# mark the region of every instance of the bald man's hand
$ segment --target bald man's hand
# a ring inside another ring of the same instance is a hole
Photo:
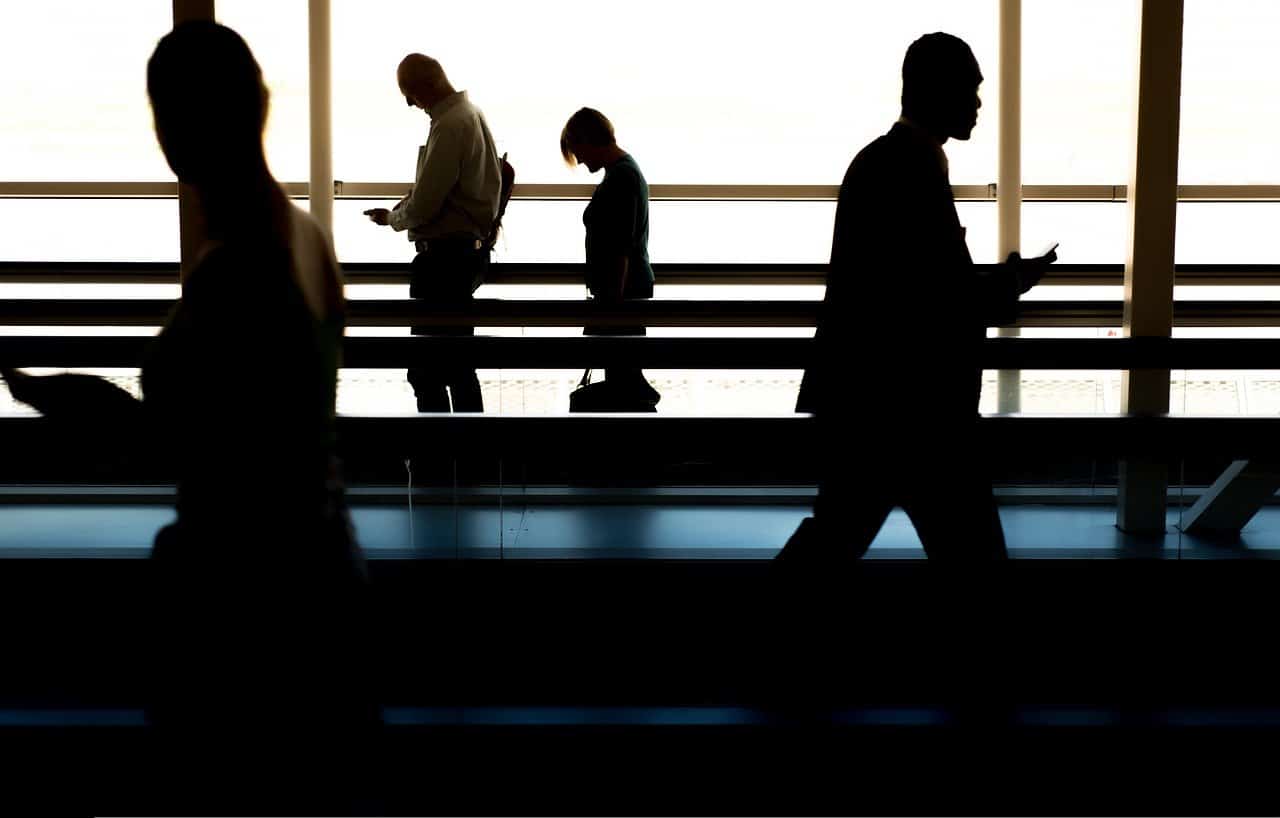
[[[364,215],[368,216],[374,224],[385,226],[389,224],[389,219],[390,211],[385,208],[375,208],[363,211]]]

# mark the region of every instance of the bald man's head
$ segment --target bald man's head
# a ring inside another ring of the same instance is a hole
[[[425,109],[455,92],[440,63],[426,55],[414,53],[407,56],[401,61],[397,70],[397,81],[408,105]]]

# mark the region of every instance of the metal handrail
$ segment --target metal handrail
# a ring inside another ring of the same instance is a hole
[[[835,201],[840,190],[837,184],[684,184],[656,183],[650,185],[650,199],[657,200],[724,201]],[[170,181],[0,181],[0,197],[15,198],[177,198],[177,183]],[[1127,184],[1087,184],[1065,185],[1023,184],[1022,201],[1126,201]],[[1182,201],[1280,201],[1280,185],[1178,185],[1177,196]],[[536,184],[520,183],[513,187],[512,198],[535,200],[585,200],[591,196],[595,185],[568,183]],[[334,180],[334,198],[367,199],[390,199],[402,197],[411,188],[411,182],[367,182]],[[991,201],[996,199],[998,189],[995,183],[951,186],[956,200]],[[282,182],[286,194],[297,199],[309,197],[310,186],[308,182]]]
[[[448,360],[476,368],[561,369],[630,365],[654,369],[802,369],[812,362],[814,340],[806,338],[529,337],[429,337],[347,337],[344,342],[343,365],[350,368],[407,368],[427,359]],[[1233,339],[1145,338],[1079,339],[989,338],[982,341],[977,360],[986,369],[1091,370],[1173,369],[1260,370],[1280,369],[1280,339]],[[36,367],[139,367],[150,341],[149,337],[0,336],[0,365]],[[856,371],[861,356],[870,356],[874,351],[853,349],[849,354],[849,369]]]
[[[583,300],[478,299],[466,306],[452,308],[406,299],[359,299],[347,301],[347,324],[354,327],[461,326],[492,327],[579,327],[584,325],[707,328],[799,328],[815,326],[821,309],[821,301],[695,300],[654,300],[606,306]],[[160,327],[176,303],[173,299],[0,299],[0,326]],[[1120,327],[1124,304],[1117,300],[1035,300],[1022,303],[1015,326],[1049,328],[1080,327]],[[1178,327],[1280,327],[1280,301],[1213,301],[1176,301],[1173,324]]]
[[[383,457],[398,464],[403,457],[420,456],[433,463],[449,457],[519,459],[550,457],[558,464],[603,456],[596,449],[582,446],[582,441],[609,439],[608,459],[616,459],[623,450],[647,460],[765,462],[774,464],[776,476],[801,472],[823,452],[816,422],[811,415],[746,416],[592,415],[411,414],[379,416],[338,416],[337,425],[339,447],[346,459],[373,462]],[[1085,458],[1097,456],[1147,455],[1165,458],[1205,455],[1218,459],[1280,457],[1280,418],[1252,417],[987,415],[980,418],[976,429],[991,457],[1058,457]],[[42,417],[13,416],[0,419],[0,444],[11,467],[26,455],[42,455],[66,445],[66,427]]]
[[[0,283],[150,284],[176,284],[179,278],[177,262],[76,262],[0,261]],[[769,284],[821,286],[825,283],[828,265],[820,263],[742,264],[704,264],[660,263],[653,265],[659,285],[701,285],[716,284],[742,286]],[[1177,285],[1280,285],[1280,264],[1180,264],[1174,269]],[[498,262],[491,265],[486,281],[492,284],[584,284],[585,265],[577,263],[540,263]],[[1123,269],[1121,264],[1059,264],[1054,265],[1043,280],[1046,285],[1123,285]],[[408,284],[410,272],[409,263],[365,263],[355,262],[343,264],[344,277],[349,284]],[[989,270],[995,265],[979,264],[978,270]]]

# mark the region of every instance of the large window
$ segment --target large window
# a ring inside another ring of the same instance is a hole
[[[890,126],[899,113],[900,69],[905,46],[928,30],[950,30],[970,42],[988,75],[982,96],[996,100],[995,0],[925,0],[894,4],[802,0],[785,8],[735,2],[651,3],[640,13],[618,15],[584,14],[578,3],[506,1],[485,5],[487,25],[477,25],[472,7],[397,1],[373,4],[339,0],[334,4],[335,176],[346,181],[408,182],[429,123],[420,110],[407,107],[394,81],[396,65],[407,52],[423,52],[439,58],[457,88],[466,89],[485,112],[501,149],[509,153],[521,183],[594,183],[599,178],[565,166],[558,151],[558,134],[569,115],[584,104],[600,109],[613,120],[621,144],[635,155],[652,184],[838,184],[854,153]],[[833,207],[830,203],[741,202],[654,204],[651,255],[658,262],[812,262],[828,258]],[[498,249],[498,261],[580,261],[582,202],[518,202],[508,215],[506,240]],[[339,254],[350,261],[404,259],[410,252],[402,236],[376,230],[360,219],[358,206],[339,210],[335,228]],[[953,182],[985,185],[995,179],[995,117],[988,114],[970,142],[949,146]]]
[[[153,181],[173,178],[156,144],[145,88],[145,66],[157,40],[172,27],[171,0],[131,0],[125,3],[84,2],[80,0],[42,0],[38,3],[0,3],[0,28],[5,34],[0,54],[0,107],[5,121],[0,130],[0,181]]]
[[[1280,151],[1276,151],[1276,134],[1280,119],[1276,101],[1280,98],[1280,53],[1275,46],[1280,30],[1280,4],[1270,0],[1185,0],[1185,12],[1179,181],[1183,184],[1280,184]]]
[[[652,183],[720,183],[837,184],[854,151],[890,126],[899,113],[900,69],[905,46],[926,31],[945,30],[966,38],[986,70],[985,98],[996,99],[996,0],[915,0],[910,3],[797,1],[784,5],[716,0],[660,0],[624,11],[561,1],[499,0],[476,6],[393,0],[372,4],[358,0],[334,0],[335,174],[351,181],[406,181],[412,172],[416,146],[422,142],[428,124],[420,111],[407,107],[395,84],[395,68],[405,53],[424,52],[439,59],[458,88],[468,90],[487,115],[501,149],[509,151],[523,182],[585,182],[585,172],[565,169],[557,148],[560,129],[572,111],[587,104],[613,119],[621,143],[634,153]],[[953,182],[983,184],[995,179],[995,119],[951,153]]]
[[[252,50],[262,70],[270,95],[270,105],[265,140],[268,161],[276,178],[286,182],[305,182],[310,175],[308,12],[307,0],[215,0],[217,20],[240,33]]]
[[[1136,3],[1113,0],[1074,0],[1060,3],[1049,0],[1025,0],[1023,7],[1022,87],[1023,101],[1023,179],[1030,185],[1115,185],[1127,183],[1131,163],[1137,35]]]
[[[1276,149],[1276,127],[1280,120],[1275,101],[1280,98],[1280,56],[1273,45],[1280,34],[1280,4],[1266,0],[1186,0],[1180,133],[1179,182],[1184,185],[1280,185],[1280,153]],[[1277,263],[1280,256],[1272,237],[1280,210],[1275,203],[1233,201],[1184,203],[1178,207],[1177,262],[1182,263]]]
[[[421,111],[406,106],[395,82],[396,63],[409,51],[432,54],[485,111],[522,184],[594,184],[600,177],[563,165],[556,140],[567,115],[584,104],[604,110],[654,185],[837,185],[853,154],[892,124],[899,111],[900,64],[906,45],[926,31],[950,31],[971,43],[987,77],[979,125],[971,141],[946,145],[954,184],[982,186],[995,181],[998,113],[997,0],[905,0],[898,2],[796,0],[789,4],[658,0],[633,11],[607,5],[584,15],[581,3],[499,0],[477,7],[404,0],[332,0],[334,171],[339,180],[407,186],[429,123]],[[171,26],[172,0],[132,0],[126,3],[47,0],[37,4],[0,3],[0,29],[12,34],[0,54],[5,127],[0,130],[0,182],[171,182],[155,140],[145,94],[145,63],[157,40]],[[1093,186],[1098,201],[1028,201],[1023,208],[1023,249],[1030,254],[1057,240],[1063,263],[1123,263],[1129,206],[1105,191],[1130,180],[1137,35],[1136,4],[1111,0],[1023,0],[1023,177],[1027,186]],[[1271,47],[1280,31],[1280,5],[1270,0],[1186,0],[1180,183],[1223,186],[1228,199],[1233,185],[1280,184],[1270,111],[1280,94],[1280,59]],[[110,197],[0,198],[0,261],[172,262],[178,257],[177,206],[174,199]],[[655,263],[821,263],[829,257],[833,201],[717,201],[654,201],[650,252]],[[216,0],[217,17],[243,34],[261,63],[272,100],[265,141],[271,168],[283,182],[305,182],[309,175],[307,0]],[[1176,253],[1180,264],[1276,263],[1271,233],[1280,213],[1277,202],[1243,201],[1180,202]],[[578,262],[582,253],[581,200],[523,198],[512,203],[495,258],[500,262]],[[405,262],[414,252],[404,236],[372,225],[359,212],[388,201],[348,199],[335,207],[335,240],[345,262]],[[996,261],[996,205],[990,201],[962,201],[958,207],[976,261]],[[488,288],[484,295],[580,298],[581,287]],[[745,287],[713,297],[815,297],[805,287],[771,294]],[[1033,298],[1088,299],[1082,288],[1041,287]],[[661,297],[692,296],[697,289],[659,284]],[[1236,288],[1225,299],[1271,296],[1269,292]],[[400,286],[376,294],[404,295]]]
[[[146,62],[157,40],[172,26],[172,8],[169,0],[133,0],[127,3],[87,3],[80,0],[50,0],[38,3],[0,3],[0,30],[7,34],[0,52],[0,107],[5,121],[0,129],[0,182],[166,181],[173,178],[155,139],[145,86]],[[170,200],[65,199],[0,199],[0,261],[177,261],[177,204]]]
[[[1137,33],[1136,4],[1111,0],[1082,0],[1066,3],[1031,0],[1023,3],[1022,88],[1022,172],[1025,185],[1110,186],[1127,184],[1131,163]],[[1053,242],[1061,242],[1057,253],[1063,263],[1123,263],[1126,251],[1127,205],[1106,201],[1027,202],[1022,209],[1022,249],[1028,254],[1038,253]]]
[[[56,198],[0,198],[0,261],[53,262],[175,262],[179,259],[178,204],[175,199],[153,198],[96,198],[78,199]],[[68,286],[64,297],[85,297]],[[5,297],[6,289],[0,284],[0,297]]]

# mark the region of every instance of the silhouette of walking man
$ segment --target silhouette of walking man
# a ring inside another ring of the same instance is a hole
[[[865,147],[850,164],[840,190],[825,300],[816,335],[816,355],[802,382],[797,410],[815,413],[824,461],[813,517],[805,519],[778,556],[783,561],[804,562],[862,556],[894,506],[901,506],[909,516],[930,558],[975,561],[1005,559],[1008,554],[976,426],[981,385],[980,350],[986,326],[1012,322],[1019,296],[1038,282],[1055,255],[1023,260],[1014,253],[990,275],[975,270],[954,204],[943,145],[948,139],[968,140],[976,124],[982,73],[968,44],[951,35],[933,32],[910,45],[903,62],[902,116],[890,131]]]
[[[492,136],[482,112],[470,102],[467,92],[454,89],[439,62],[422,54],[410,54],[400,62],[396,78],[408,105],[422,109],[432,119],[426,142],[419,150],[414,188],[394,209],[376,208],[364,211],[374,223],[407,232],[417,250],[411,270],[410,296],[443,307],[467,306],[488,272],[490,247],[487,243],[500,217],[503,168]],[[427,362],[409,369],[407,377],[414,390],[419,412],[483,412],[482,390],[475,370],[449,362]],[[474,336],[474,328],[414,327],[413,334]]]

